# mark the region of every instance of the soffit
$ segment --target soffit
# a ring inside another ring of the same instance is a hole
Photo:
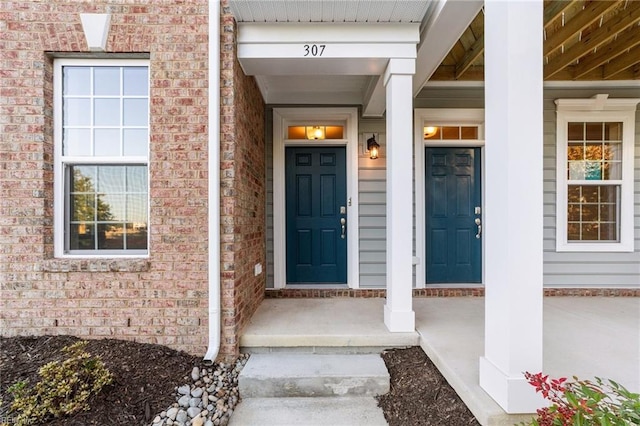
[[[403,0],[230,0],[230,7],[237,22],[328,22],[337,23],[341,22],[384,23],[421,23],[431,3],[430,1]]]

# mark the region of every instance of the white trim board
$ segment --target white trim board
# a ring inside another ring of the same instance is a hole
[[[274,108],[273,113],[273,218],[274,262],[274,289],[286,288],[286,215],[285,192],[285,146],[346,146],[347,207],[348,211],[347,244],[347,284],[349,288],[359,288],[359,216],[358,193],[358,108]],[[313,140],[285,140],[285,133],[287,126],[304,123],[325,124],[338,123],[345,125],[345,139],[337,140],[324,140],[320,142]]]

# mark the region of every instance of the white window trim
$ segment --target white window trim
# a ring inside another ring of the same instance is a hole
[[[147,236],[148,240],[146,253],[133,253],[129,254],[120,252],[106,251],[98,253],[65,253],[64,209],[66,201],[64,183],[64,164],[84,164],[89,162],[93,164],[146,164],[149,171],[149,152],[147,158],[141,157],[114,158],[110,157],[91,157],[91,161],[84,157],[66,157],[63,164],[63,152],[62,91],[62,67],[67,66],[145,66],[150,70],[150,61],[145,59],[77,59],[55,58],[54,63],[53,78],[54,160],[54,257],[58,258],[79,259],[77,258],[90,259],[121,258],[127,259],[148,258],[150,251],[150,230],[151,226],[149,194],[147,205],[148,213]],[[150,173],[147,172],[147,188],[150,189]],[[149,108],[151,98],[149,90]]]
[[[415,256],[414,263],[416,267],[415,272],[415,288],[426,288],[426,273],[425,269],[426,251],[425,231],[426,227],[425,192],[425,147],[478,147],[482,149],[481,162],[482,174],[481,181],[483,186],[481,190],[483,207],[485,194],[484,183],[484,155],[485,135],[484,131],[485,115],[484,109],[442,108],[426,109],[414,109],[414,152],[415,212]],[[469,125],[478,126],[478,140],[441,140],[433,141],[424,139],[423,128],[427,123],[432,124],[459,126]],[[484,237],[482,243],[482,285],[484,281]],[[476,287],[480,284],[475,283],[467,285]],[[459,284],[447,284],[446,287],[455,286]],[[429,288],[438,286],[430,284]],[[466,286],[468,283],[458,283]]]
[[[359,288],[359,215],[358,192],[358,130],[357,109],[353,108],[274,108],[273,113],[273,179],[274,273],[274,289],[281,289],[287,287],[286,276],[286,252],[285,147],[290,146],[345,146],[346,150],[348,218],[347,235],[347,288]],[[292,126],[311,123],[320,125],[338,123],[345,125],[344,139],[338,140],[293,140],[285,139],[287,126]]]
[[[556,251],[561,252],[634,252],[634,240],[633,223],[634,207],[633,203],[634,173],[635,117],[637,105],[640,99],[608,99],[608,95],[600,94],[588,99],[557,99],[556,148]],[[618,181],[607,181],[611,183],[619,182],[621,186],[619,213],[619,242],[569,242],[567,236],[567,204],[569,180],[567,178],[567,126],[569,122],[606,122],[609,121],[623,122],[622,151],[622,179]]]

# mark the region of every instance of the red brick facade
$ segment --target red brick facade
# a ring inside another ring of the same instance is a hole
[[[0,324],[3,335],[68,334],[91,338],[111,337],[163,344],[195,354],[205,354],[208,332],[208,189],[208,3],[203,1],[157,2],[151,0],[132,2],[101,1],[85,2],[52,0],[4,2],[0,15],[0,153],[0,280],[2,285]],[[135,52],[148,55],[150,62],[150,256],[142,260],[113,259],[95,260],[53,259],[53,58],[70,52],[89,55],[78,13],[108,13],[112,16],[106,52],[110,54]],[[253,277],[254,263],[265,263],[264,193],[264,106],[253,79],[244,76],[235,61],[234,24],[227,13],[223,18],[221,48],[223,55],[221,138],[222,264],[223,356],[238,352],[237,334],[263,296],[264,274]]]

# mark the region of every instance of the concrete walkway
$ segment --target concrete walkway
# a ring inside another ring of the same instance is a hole
[[[414,309],[416,313],[416,333],[389,333],[383,323],[383,299],[342,298],[338,299],[265,299],[240,338],[243,351],[256,352],[298,351],[319,353],[339,350],[349,353],[362,352],[373,352],[379,348],[420,345],[430,357],[481,423],[486,426],[512,425],[524,417],[508,415],[478,386],[478,363],[484,349],[484,298],[461,297],[457,298],[414,298]],[[588,378],[598,377],[614,379],[632,391],[640,392],[640,298],[566,297],[547,297],[544,302],[544,372],[553,376]]]

